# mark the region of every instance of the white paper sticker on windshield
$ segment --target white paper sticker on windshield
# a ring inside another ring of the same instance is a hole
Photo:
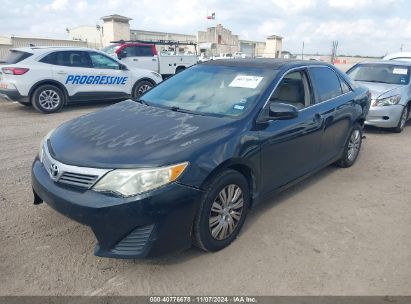
[[[393,74],[403,75],[407,75],[408,73],[408,69],[398,68],[394,68],[393,70]]]
[[[234,78],[234,79],[229,85],[229,87],[233,87],[246,88],[255,89],[259,84],[262,81],[263,77],[255,76],[239,75]]]

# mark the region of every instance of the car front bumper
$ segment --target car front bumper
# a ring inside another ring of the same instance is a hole
[[[387,106],[371,107],[369,111],[366,120],[364,124],[383,128],[392,128],[397,127],[403,111],[404,107],[403,105],[390,105],[392,106]]]
[[[203,194],[200,190],[177,183],[173,183],[148,193],[129,198],[124,198],[98,192],[71,187],[54,182],[49,176],[42,163],[36,158],[32,167],[32,185],[35,199],[35,203],[45,202],[60,213],[83,224],[90,226],[97,239],[98,243],[95,249],[95,255],[104,257],[125,258],[141,258],[151,256],[156,256],[190,247],[192,226],[196,210]]]

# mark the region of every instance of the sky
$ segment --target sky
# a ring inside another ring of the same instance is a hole
[[[198,30],[203,30],[208,26],[213,26],[220,23],[242,39],[264,41],[266,36],[275,34],[284,37],[282,49],[301,54],[303,40],[305,48],[304,53],[330,54],[333,41],[339,41],[338,54],[356,55],[382,56],[387,53],[396,52],[402,47],[404,51],[411,51],[411,1],[406,0],[224,0],[89,0],[0,0],[0,35],[7,36],[11,35],[36,37],[69,38],[65,28],[72,28],[77,26],[102,24],[100,17],[117,13],[134,19],[130,23],[132,29],[151,30],[191,34],[196,34]],[[207,21],[206,16],[212,12],[216,13],[216,20]]]

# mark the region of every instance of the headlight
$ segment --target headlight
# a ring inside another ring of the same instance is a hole
[[[39,149],[39,157],[41,162],[42,162],[43,152],[43,147],[45,143],[50,137],[54,131],[55,129],[55,128],[53,129],[47,133],[47,134],[41,141]]]
[[[189,163],[187,162],[182,163],[170,166],[150,169],[117,169],[110,172],[103,177],[93,188],[92,190],[108,192],[113,192],[125,196],[132,196],[146,192],[175,181],[183,172]]]
[[[387,98],[380,99],[376,99],[373,105],[374,106],[384,106],[395,105],[399,103],[401,99],[401,95],[395,95]]]

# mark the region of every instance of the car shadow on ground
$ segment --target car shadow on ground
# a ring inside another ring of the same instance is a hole
[[[257,205],[251,209],[250,209],[243,227],[238,237],[240,239],[242,234],[258,222],[259,217],[268,211],[287,201],[292,200],[294,195],[310,187],[312,187],[318,182],[324,179],[340,168],[333,165],[331,165],[321,170],[295,185],[284,191],[273,195],[264,199]],[[184,251],[170,254],[165,256],[143,260],[133,260],[134,263],[141,264],[141,263],[162,265],[172,265],[186,262],[188,260],[201,257],[202,255],[213,254],[205,252],[192,246],[191,248]]]
[[[10,101],[4,100],[0,98],[0,102],[9,103],[16,106],[9,109],[7,111],[22,112],[20,113],[39,115],[57,115],[63,113],[67,113],[79,111],[84,112],[82,111],[91,112],[94,110],[98,110],[104,107],[106,107],[122,101],[123,100],[117,101],[102,101],[88,102],[72,104],[64,106],[59,112],[50,114],[44,114],[37,111],[30,105],[23,105],[17,102]]]

